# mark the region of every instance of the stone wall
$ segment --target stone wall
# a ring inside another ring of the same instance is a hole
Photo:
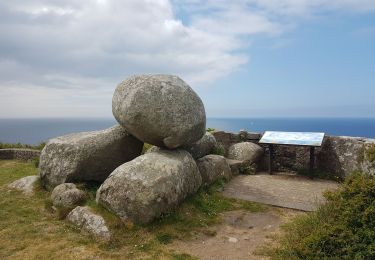
[[[13,148],[11,149],[0,149],[0,159],[15,159],[20,160],[27,161],[40,156],[40,152],[39,150],[25,149],[17,149]]]
[[[370,174],[375,175],[375,139],[341,136],[325,136],[322,146],[315,149],[315,165],[317,170],[338,177],[344,177],[355,171],[360,170]],[[297,171],[309,168],[309,147],[282,145],[274,145],[274,154],[273,169],[276,171]],[[256,133],[250,133],[243,131],[239,133],[228,133],[221,131],[216,131],[212,133],[220,144],[227,150],[230,145],[235,143],[247,141],[256,143],[258,144],[262,134]],[[259,144],[266,150],[265,155],[259,163],[258,170],[265,171],[269,168],[267,162],[269,153],[267,145]]]

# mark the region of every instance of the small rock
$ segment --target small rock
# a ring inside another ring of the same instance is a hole
[[[26,176],[9,184],[8,187],[14,189],[21,191],[25,195],[30,196],[34,194],[34,186],[37,181],[39,181],[39,176]]]
[[[237,243],[238,241],[238,239],[234,237],[229,237],[228,240],[230,243]]]
[[[105,221],[102,217],[91,212],[88,207],[86,207],[78,206],[69,213],[67,217],[67,220],[75,225],[80,228],[104,240],[109,240],[111,235],[109,230],[107,226],[106,225]]]
[[[242,161],[229,159],[227,157],[226,160],[231,170],[232,174],[232,175],[236,175],[240,174],[241,170],[241,166],[242,167],[247,165]]]
[[[210,184],[221,178],[230,179],[231,175],[231,170],[226,160],[223,156],[217,155],[207,155],[197,160],[197,165],[200,173],[202,177],[202,182],[205,184]]]
[[[217,146],[217,143],[215,138],[211,133],[207,132],[206,132],[204,136],[199,140],[195,143],[191,145],[182,148],[186,150],[194,157],[192,158],[197,159],[201,158],[206,155],[211,153],[213,149]]]
[[[240,143],[237,143],[230,146],[228,150],[228,159],[243,161],[249,164],[249,165],[253,163],[257,162],[264,153],[264,149],[258,145],[254,143],[250,142],[244,142]]]
[[[75,184],[71,183],[65,183],[57,186],[56,186],[52,192],[51,197],[52,202],[55,207],[72,207],[77,205],[86,199],[86,194],[82,191],[77,188]]]

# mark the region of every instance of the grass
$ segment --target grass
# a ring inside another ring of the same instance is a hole
[[[223,146],[219,145],[219,146],[214,147],[211,153],[212,154],[214,154],[224,156],[225,154],[225,148]]]
[[[372,145],[368,147],[367,148],[365,151],[366,159],[373,164],[375,164],[375,145]]]
[[[17,148],[31,149],[42,150],[46,144],[47,143],[43,142],[37,145],[31,145],[18,143],[14,144],[6,143],[0,143],[0,149],[4,149]]]
[[[77,184],[80,188],[85,190],[88,195],[88,200],[84,203],[89,206],[96,212],[103,216],[113,235],[111,241],[107,242],[95,240],[92,236],[85,234],[65,221],[59,220],[59,215],[51,210],[50,194],[37,185],[35,196],[27,198],[17,191],[10,191],[5,185],[24,176],[37,174],[37,170],[32,162],[28,163],[10,160],[0,160],[0,191],[2,195],[0,202],[0,259],[11,257],[23,259],[61,259],[113,258],[124,259],[196,259],[189,255],[173,251],[169,245],[176,239],[185,240],[191,238],[198,232],[215,235],[212,226],[221,222],[220,213],[227,211],[241,209],[253,212],[267,210],[266,206],[255,203],[225,198],[218,192],[222,190],[223,182],[218,182],[211,186],[203,188],[194,196],[187,198],[185,202],[172,213],[165,215],[148,225],[141,226],[130,223],[124,223],[114,215],[95,203],[95,194],[99,184],[97,183]]]
[[[330,192],[326,193],[327,203],[321,207],[315,212],[299,217],[284,227],[284,234],[278,237],[279,247],[269,249],[269,254],[275,259],[375,259],[375,177],[365,175],[360,173],[356,173],[347,178],[338,191]]]

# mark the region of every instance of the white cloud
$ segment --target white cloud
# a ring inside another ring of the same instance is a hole
[[[0,112],[0,117],[13,113],[36,114],[43,115],[66,109],[68,116],[72,112],[68,107],[81,107],[72,101],[78,102],[77,94],[81,95],[80,102],[85,103],[91,95],[98,99],[95,105],[105,103],[107,99],[100,101],[100,97],[113,91],[115,84],[130,74],[141,73],[167,73],[179,75],[194,87],[212,82],[233,72],[248,62],[246,50],[249,46],[249,37],[256,35],[272,36],[281,34],[293,24],[293,17],[313,15],[322,10],[339,10],[361,12],[375,10],[375,1],[365,0],[276,0],[235,0],[231,1],[217,0],[200,1],[192,0],[177,1],[159,0],[129,0],[125,1],[101,0],[76,1],[70,0],[33,0],[27,1],[14,0],[0,2]],[[27,109],[33,102],[42,108],[37,112]],[[48,103],[43,113],[43,105]]]

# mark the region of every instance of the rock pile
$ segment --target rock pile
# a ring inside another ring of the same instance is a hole
[[[112,104],[113,114],[119,125],[106,130],[68,135],[50,140],[42,152],[40,160],[40,176],[43,186],[51,191],[54,187],[53,198],[55,203],[74,205],[85,196],[72,184],[62,184],[69,182],[97,181],[102,183],[96,194],[96,201],[125,221],[131,221],[144,224],[174,209],[188,196],[196,192],[202,184],[208,185],[218,179],[231,177],[231,167],[223,156],[209,155],[217,145],[215,137],[205,131],[206,119],[203,103],[196,93],[179,77],[167,75],[142,75],[131,77],[118,85],[114,94]],[[245,161],[256,160],[262,152],[248,143],[239,153],[234,149],[235,159]],[[70,214],[70,219],[79,219],[71,222],[80,223],[82,208]],[[155,145],[147,154],[141,155],[143,142]]]

